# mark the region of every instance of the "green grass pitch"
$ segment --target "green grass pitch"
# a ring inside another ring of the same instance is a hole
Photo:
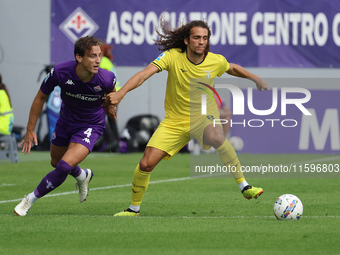
[[[90,186],[90,194],[86,202],[79,204],[78,195],[74,190],[75,181],[71,176],[57,189],[34,204],[26,217],[18,217],[12,211],[24,196],[33,191],[44,175],[53,169],[49,164],[49,152],[32,152],[30,156],[19,154],[20,163],[15,164],[2,160],[0,166],[0,254],[49,254],[84,254],[98,255],[105,254],[268,254],[339,254],[340,247],[339,236],[340,223],[339,178],[246,178],[251,185],[264,187],[264,194],[257,200],[245,200],[232,178],[190,178],[190,155],[186,153],[177,155],[169,161],[162,161],[152,173],[149,188],[145,195],[141,209],[141,216],[137,218],[121,218],[111,216],[115,213],[127,208],[130,204],[132,175],[135,167],[142,156],[141,153],[127,154],[93,153],[79,166],[93,169],[95,174]],[[339,164],[340,156],[334,155],[256,155],[240,154],[241,164],[259,164],[263,162],[274,164],[281,164],[317,162],[329,164]],[[298,221],[277,221],[273,214],[273,204],[277,197],[286,193],[296,194],[302,201],[304,206],[303,217]]]

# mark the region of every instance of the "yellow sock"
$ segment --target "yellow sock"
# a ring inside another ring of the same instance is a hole
[[[237,184],[241,183],[245,180],[238,157],[234,149],[228,140],[226,139],[224,143],[218,148],[216,149],[219,154],[220,157],[222,162],[225,166],[229,166],[230,165],[234,171],[230,171]],[[236,170],[235,172],[235,168],[236,166]]]
[[[149,183],[150,177],[151,172],[144,172],[140,170],[139,164],[138,164],[135,170],[133,178],[132,187],[132,198],[131,203],[133,206],[137,206],[141,205],[144,194],[146,191]]]

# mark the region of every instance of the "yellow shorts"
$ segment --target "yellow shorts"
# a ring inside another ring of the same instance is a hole
[[[148,142],[147,147],[153,147],[163,151],[169,154],[163,158],[168,160],[185,146],[190,140],[190,121],[181,121],[177,120],[166,117],[160,124]]]
[[[165,117],[148,142],[147,147],[153,147],[163,151],[169,154],[164,157],[165,160],[168,160],[183,148],[191,139],[195,138],[200,144],[205,151],[211,148],[211,146],[203,144],[203,136],[205,128],[209,125],[213,124],[214,119],[220,118],[219,112],[218,110],[214,112],[211,112],[207,115],[198,115],[190,119],[180,120],[173,118],[169,117]]]
[[[203,143],[203,137],[205,128],[209,125],[214,125],[214,119],[219,119],[220,115],[219,111],[215,111],[217,112],[211,112],[206,115],[202,115],[195,117],[191,117],[190,125],[191,129],[190,128],[191,139],[196,139],[204,150],[208,150],[212,147],[209,145],[207,145]],[[216,125],[221,126],[220,124],[216,124]]]

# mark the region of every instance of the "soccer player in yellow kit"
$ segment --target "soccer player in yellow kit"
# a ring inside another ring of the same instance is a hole
[[[228,63],[224,56],[210,52],[209,41],[211,33],[209,26],[203,21],[193,21],[174,30],[170,30],[163,20],[161,27],[163,34],[159,33],[160,39],[155,42],[163,53],[143,70],[137,73],[117,92],[110,93],[107,97],[106,104],[118,105],[127,92],[136,88],[153,75],[164,70],[168,70],[168,75],[165,102],[165,117],[147,144],[144,155],[134,171],[132,186],[132,199],[130,207],[126,210],[115,214],[114,216],[139,216],[143,196],[147,189],[151,172],[162,159],[168,160],[189,142],[191,138],[195,137],[204,149],[208,149],[212,146],[216,149],[224,165],[236,167],[237,171],[232,174],[244,197],[248,199],[256,198],[264,192],[262,188],[250,186],[244,178],[236,152],[224,135],[222,125],[213,125],[213,119],[203,115],[191,117],[195,118],[194,125],[190,125],[190,102],[190,86],[191,78],[200,78],[210,81],[226,72],[231,75],[253,80],[259,90],[268,90],[266,82],[261,78],[249,72],[239,65]],[[218,119],[219,115],[218,108],[214,107],[209,114]]]

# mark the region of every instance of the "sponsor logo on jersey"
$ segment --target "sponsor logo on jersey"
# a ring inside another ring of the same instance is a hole
[[[94,34],[98,29],[99,27],[82,8],[79,7],[73,11],[66,19],[63,23],[60,24],[59,28],[73,43],[78,39],[81,37],[86,36],[90,36]]]
[[[157,58],[158,62],[164,55],[165,57],[165,53],[164,52],[160,54]]]
[[[209,71],[204,71],[206,74],[206,78],[211,78],[211,72],[215,71],[213,70]]]
[[[100,97],[101,96],[95,95],[89,95],[77,94],[73,94],[69,92],[66,92],[66,95],[72,97],[85,101],[89,101],[92,102],[97,101]]]
[[[99,85],[95,87],[94,86],[94,90],[97,92],[101,91],[102,89]]]
[[[75,85],[73,81],[69,79],[64,83],[70,85]]]

